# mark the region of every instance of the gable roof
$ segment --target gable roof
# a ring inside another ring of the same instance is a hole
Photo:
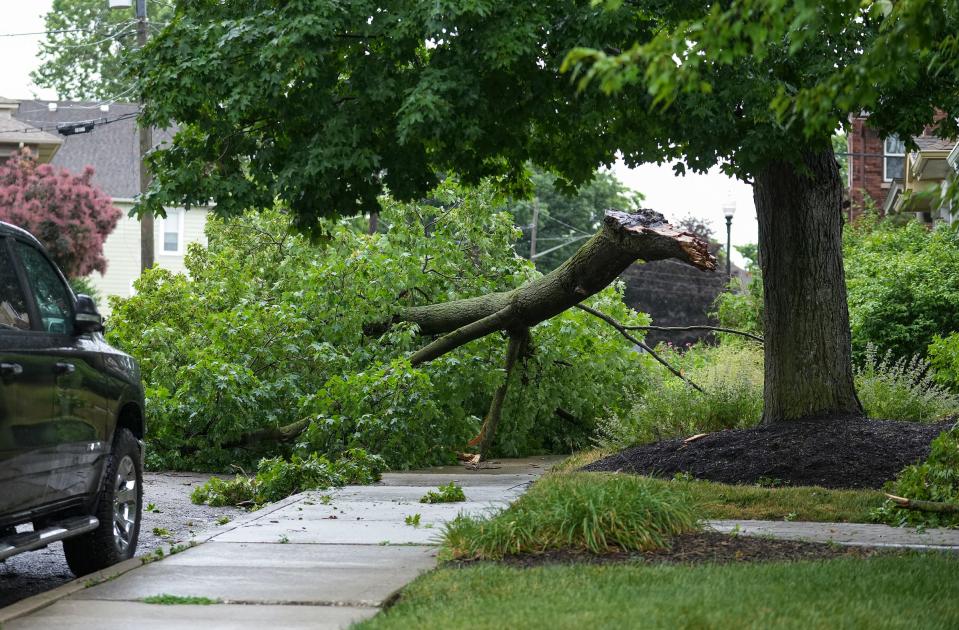
[[[23,100],[13,118],[25,123],[48,130],[55,130],[58,124],[91,121],[98,123],[91,132],[63,137],[62,145],[50,163],[79,175],[88,164],[94,168],[93,183],[114,199],[136,197],[139,192],[139,137],[135,117],[139,105],[126,103],[110,103],[108,111],[102,111],[99,102],[59,101],[54,112],[49,109],[49,101]],[[171,140],[170,132],[154,130],[153,145]]]
[[[18,108],[18,101],[0,97],[0,159],[3,159],[24,147],[28,147],[38,154],[42,162],[49,161],[63,143],[60,137],[46,132],[41,129],[14,118],[13,114]]]

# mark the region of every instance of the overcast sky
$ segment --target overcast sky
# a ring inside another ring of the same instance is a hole
[[[757,228],[751,186],[729,178],[714,169],[708,174],[675,177],[670,166],[646,165],[636,169],[629,169],[620,163],[612,171],[628,186],[643,193],[646,198],[644,206],[663,212],[670,219],[692,214],[710,222],[719,240],[725,241],[725,222],[721,209],[728,198],[735,199],[737,209],[733,220],[732,239],[734,245],[757,242]],[[1,0],[4,18],[0,23],[0,57],[3,61],[0,71],[0,96],[11,98],[29,98],[54,99],[57,95],[49,90],[39,88],[30,81],[30,72],[39,64],[36,58],[41,35],[4,36],[8,34],[39,32],[44,30],[43,16],[50,8],[53,0]],[[732,260],[741,264],[742,258],[734,251]]]

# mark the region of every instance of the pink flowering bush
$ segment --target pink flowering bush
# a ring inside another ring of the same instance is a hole
[[[0,219],[29,231],[41,241],[55,261],[69,278],[85,277],[94,271],[105,272],[107,263],[103,256],[103,245],[106,238],[115,228],[122,212],[113,205],[109,196],[91,184],[94,170],[89,165],[79,177],[63,169],[56,169],[48,164],[37,164],[29,152],[25,150],[0,163]]]

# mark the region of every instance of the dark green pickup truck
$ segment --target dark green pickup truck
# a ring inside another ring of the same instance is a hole
[[[35,237],[20,229],[0,221],[0,560],[62,540],[68,565],[75,574],[82,576],[133,556],[139,533],[142,493],[142,442],[144,434],[144,400],[139,368],[133,359],[104,342],[102,320],[91,298],[75,294]]]

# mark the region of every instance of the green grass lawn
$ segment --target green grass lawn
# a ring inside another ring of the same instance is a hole
[[[810,562],[724,565],[559,565],[525,569],[486,563],[459,569],[446,568],[430,572],[409,585],[396,605],[357,627],[365,629],[396,628],[436,629],[465,628],[547,628],[551,630],[591,628],[797,628],[857,628],[950,629],[959,627],[959,559],[945,555],[908,555]]]
[[[700,507],[704,518],[717,519],[790,520],[824,522],[871,522],[870,511],[881,506],[885,498],[882,492],[874,490],[837,490],[806,486],[792,487],[762,487],[755,485],[732,485],[699,480],[681,481],[651,478],[654,483],[686,491]],[[551,470],[551,474],[561,474],[573,471],[609,454],[601,449],[572,455]]]

